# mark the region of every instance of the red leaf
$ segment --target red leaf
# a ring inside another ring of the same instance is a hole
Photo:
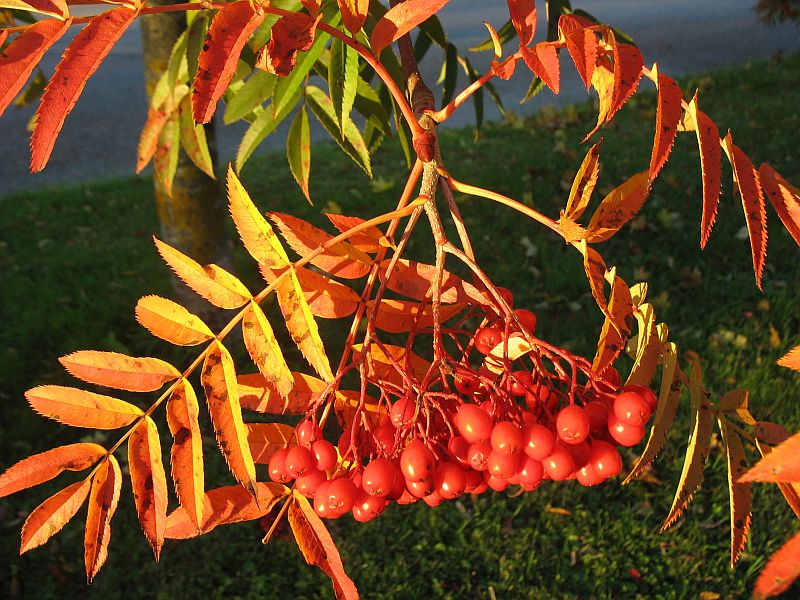
[[[51,154],[57,137],[67,116],[71,111],[84,88],[88,79],[94,73],[124,32],[138,16],[138,12],[127,8],[118,8],[100,14],[93,18],[85,28],[78,33],[65,52],[46,88],[36,113],[36,123],[31,140],[31,172],[37,172],[43,169],[47,163]]]
[[[369,7],[369,0],[337,0],[342,16],[342,20],[346,28],[354,35],[361,29],[368,13]]]
[[[748,232],[750,238],[754,272],[758,288],[762,290],[762,278],[767,247],[767,226],[765,204],[758,173],[750,160],[742,150],[733,143],[730,131],[724,140],[724,147],[733,169],[734,180],[741,196]]]
[[[559,94],[560,90],[560,66],[557,49],[561,45],[557,42],[542,42],[530,48],[524,47],[520,49],[526,64],[534,74],[542,80],[555,94]]]
[[[771,597],[785,592],[800,575],[800,534],[796,534],[774,553],[760,574],[755,585],[753,597],[758,599]]]
[[[348,279],[353,279],[363,277],[369,272],[371,260],[369,256],[357,249],[347,242],[340,242],[311,260],[312,264],[332,275]],[[330,240],[333,236],[303,220],[284,213],[272,212],[268,216],[279,228],[290,247],[301,256],[307,255]]]
[[[362,251],[368,253],[374,253],[379,251],[384,246],[380,243],[384,238],[381,230],[373,226],[352,236],[348,240],[353,246]],[[365,220],[359,217],[339,215],[328,213],[323,213],[340,232],[345,232],[365,222]]]
[[[676,82],[671,77],[656,72],[658,83],[658,93],[657,118],[654,142],[650,165],[650,181],[654,180],[667,160],[673,146],[682,112],[681,102],[682,98],[682,93]]]
[[[76,471],[83,470],[93,465],[101,457],[105,455],[105,449],[101,446],[91,443],[77,443],[58,447],[35,455],[22,460],[7,469],[0,477],[0,497],[4,497],[25,489],[41,484],[54,478],[65,470]]]
[[[299,548],[308,564],[319,566],[331,579],[332,584],[337,599],[357,600],[359,595],[355,585],[345,572],[338,550],[327,529],[306,498],[294,491],[291,505],[288,510],[288,519]]]
[[[167,515],[165,537],[169,539],[189,539],[208,532],[221,525],[258,519],[268,513],[279,499],[287,495],[288,489],[282,484],[257,482],[254,489],[255,497],[240,485],[222,487],[206,492],[204,499],[204,509],[201,529],[197,529],[182,506]]]
[[[359,303],[359,296],[351,289],[345,285],[330,278],[323,274],[304,268],[298,268],[296,273],[310,310],[314,316],[324,318],[340,318],[349,316],[355,312]],[[264,278],[268,283],[272,283],[277,277],[275,273],[260,264],[260,270]]]
[[[512,23],[517,32],[521,46],[528,46],[534,37],[536,29],[536,20],[537,14],[535,0],[508,0],[509,13],[511,18]]]
[[[559,21],[559,29],[570,55],[587,90],[590,88],[593,74],[597,59],[598,49],[597,37],[594,32],[594,25],[574,15],[562,15]]]
[[[431,297],[430,292],[435,273],[435,266],[404,259],[399,259],[396,264],[387,284],[388,288],[413,299],[420,300]],[[489,300],[474,287],[446,270],[443,275],[441,289],[441,299],[443,303],[468,302],[483,304],[487,304]],[[390,265],[390,259],[386,259],[381,264],[380,278],[386,278],[385,270]]]
[[[643,70],[643,58],[641,53],[634,45],[619,43],[615,40],[613,45],[614,55],[614,87],[611,105],[606,121],[610,121],[616,113],[635,92],[642,76]]]
[[[288,76],[294,67],[298,51],[307,51],[313,43],[317,25],[322,17],[321,13],[314,19],[304,13],[293,13],[279,19],[272,28],[270,41],[259,53],[257,61],[257,67],[280,76]]]
[[[370,45],[374,54],[378,56],[389,45],[436,13],[447,4],[448,0],[406,0],[392,7],[378,22],[372,32],[370,39]]]
[[[47,51],[70,27],[72,20],[62,21],[55,19],[44,19],[27,28],[5,49],[0,57],[0,116],[20,91],[35,67]]]
[[[409,332],[413,327],[418,329],[432,327],[434,320],[430,302],[423,304],[413,301],[390,299],[385,298],[381,302],[379,309],[375,313],[375,324],[377,328],[393,333]],[[463,304],[442,305],[439,311],[442,324],[467,308]],[[374,300],[370,300],[369,304],[370,308],[374,307]]]
[[[759,169],[760,180],[771,203],[784,225],[798,245],[800,245],[800,189],[791,185],[778,173],[764,162]]]
[[[253,4],[248,0],[241,0],[223,7],[214,18],[210,26],[203,49],[198,58],[198,69],[195,77],[192,101],[194,118],[199,123],[209,122],[216,108],[217,102],[229,84],[233,75],[242,50],[247,40],[264,19],[264,13],[254,11]]]

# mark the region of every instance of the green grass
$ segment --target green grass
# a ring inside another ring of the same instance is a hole
[[[715,441],[704,484],[685,516],[664,536],[656,533],[669,507],[680,470],[686,435],[688,401],[684,398],[667,451],[656,461],[650,482],[583,489],[575,485],[549,485],[517,499],[498,493],[450,503],[434,510],[424,506],[392,507],[381,519],[361,526],[345,518],[330,525],[348,571],[367,598],[573,598],[694,598],[704,590],[734,598],[746,596],[766,558],[797,526],[776,488],[756,485],[752,537],[735,572],[728,568],[728,502],[724,460]],[[45,382],[68,382],[55,358],[84,347],[168,357],[183,365],[190,357],[148,337],[134,322],[131,311],[139,295],[167,292],[170,281],[148,238],[158,229],[149,180],[131,180],[17,195],[0,200],[0,256],[2,325],[0,467],[65,441],[78,439],[87,432],[60,427],[31,413],[21,395],[26,388]],[[740,202],[733,196],[727,170],[718,222],[706,252],[699,252],[700,178],[694,136],[682,136],[643,211],[630,228],[598,249],[629,283],[647,279],[659,319],[670,324],[671,337],[684,350],[702,355],[706,384],[716,399],[732,387],[750,387],[754,414],[796,430],[800,425],[800,379],[774,365],[776,359],[800,339],[797,291],[800,287],[800,263],[796,248],[771,212],[770,250],[763,295],[755,289]],[[160,564],[154,563],[134,517],[127,484],[114,524],[108,562],[91,588],[84,586],[80,516],[45,547],[17,558],[18,533],[25,516],[56,486],[22,493],[0,503],[0,596],[44,598],[189,598],[332,597],[329,581],[318,569],[307,567],[291,540],[280,539],[263,548],[256,524],[228,526],[200,539],[166,545]],[[498,285],[513,288],[519,306],[530,306],[539,314],[541,336],[578,352],[592,353],[601,321],[576,254],[542,228],[482,199],[458,198],[482,265]],[[594,119],[589,105],[488,126],[474,146],[471,131],[442,131],[442,148],[453,176],[517,197],[547,214],[556,216],[585,149],[577,144]],[[765,159],[791,181],[800,181],[796,136],[800,123],[800,56],[773,63],[761,63],[680,83],[687,94],[699,84],[702,108],[758,163]],[[244,174],[245,183],[261,209],[289,211],[322,224],[319,211],[340,208],[345,214],[376,215],[393,205],[403,181],[403,160],[396,150],[381,151],[375,162],[376,181],[370,183],[335,148],[315,146],[311,190],[317,204],[310,208],[301,198],[280,155],[256,159]],[[606,131],[599,191],[605,192],[648,165],[656,98],[648,94],[636,98]],[[430,239],[422,227],[410,251],[418,258],[431,261]],[[218,460],[210,466],[209,485],[231,483]],[[91,440],[113,443],[114,434],[90,433]],[[342,327],[326,322],[325,332],[335,336]],[[215,455],[209,439],[207,456]]]

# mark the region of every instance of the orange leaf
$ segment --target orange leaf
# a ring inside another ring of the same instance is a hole
[[[118,389],[136,392],[146,392],[158,390],[165,383],[180,377],[180,372],[170,364],[156,358],[131,357],[113,352],[91,351],[79,351],[59,358],[59,361],[70,374],[86,382]]]
[[[117,507],[121,488],[122,477],[119,465],[114,456],[110,455],[95,474],[90,491],[84,543],[85,549],[84,553],[85,567],[88,583],[92,581],[107,558],[108,545],[111,533],[110,522]]]
[[[638,213],[648,196],[650,189],[650,181],[648,177],[648,171],[643,171],[635,175],[613,190],[605,197],[595,212],[588,226],[588,232],[587,241],[591,243],[606,241]]]
[[[336,244],[311,260],[312,264],[332,275],[348,279],[353,279],[363,277],[369,272],[371,261],[370,257],[347,242],[342,241]],[[333,238],[331,235],[303,220],[284,213],[270,212],[269,216],[277,225],[290,247],[301,256],[307,255]]]
[[[141,527],[158,561],[163,544],[167,506],[167,483],[162,458],[158,432],[155,423],[147,416],[133,431],[128,441],[128,461],[135,504]]]
[[[608,317],[608,303],[605,296],[605,276],[608,269],[604,260],[599,253],[582,241],[578,247],[584,257],[584,267],[585,273],[589,282],[592,295],[601,311]]]
[[[338,420],[344,430],[348,430],[354,419],[361,403],[361,392],[353,390],[340,390],[336,396],[334,404],[334,410]],[[378,400],[370,395],[366,395],[365,400],[360,412],[361,418],[365,418],[372,428],[377,427],[388,418],[388,410],[385,404],[380,404]]]
[[[222,7],[211,22],[203,48],[198,57],[198,67],[194,82],[194,90],[192,101],[194,118],[199,123],[209,123],[216,108],[217,102],[227,88],[233,76],[241,53],[247,40],[263,21],[265,14],[262,10],[255,11],[253,3],[248,0],[241,0]]]
[[[740,556],[746,542],[752,519],[752,493],[750,484],[741,482],[740,477],[747,467],[744,448],[739,434],[731,430],[727,419],[719,416],[718,420],[727,456],[728,477],[730,500],[731,537],[731,567],[733,568]]]
[[[566,217],[571,220],[575,221],[580,218],[590,201],[598,179],[600,166],[599,159],[599,152],[602,139],[589,149],[574,179],[567,204],[564,212]]]
[[[520,46],[526,46],[531,43],[535,35],[537,11],[536,12],[535,0],[508,0],[508,4],[511,21],[518,34]]]
[[[255,498],[239,485],[223,487],[212,490],[205,494],[202,527],[198,530],[182,506],[167,516],[165,537],[169,539],[189,539],[210,531],[220,525],[255,520],[267,514],[280,499],[288,494],[288,488],[282,484],[257,482],[254,489]]]
[[[530,47],[522,47],[521,52],[526,64],[530,69],[534,75],[538,77],[556,94],[560,94],[560,65],[557,50],[560,46],[557,42],[543,42]]]
[[[791,369],[798,371],[800,371],[800,345],[792,349],[777,362],[778,365]]]
[[[617,357],[624,348],[630,333],[633,308],[630,291],[626,283],[619,277],[614,275],[614,281],[609,299],[607,316],[602,327],[597,349],[592,368],[597,372],[603,372]]]
[[[293,384],[293,378],[284,358],[278,342],[270,324],[260,307],[255,302],[251,302],[243,315],[242,324],[244,343],[251,358],[260,372],[278,391],[281,396],[286,397],[291,391]]]
[[[313,17],[302,13],[290,13],[280,18],[272,27],[270,40],[262,49],[257,58],[256,66],[270,73],[283,77],[288,76],[294,68],[298,51],[308,51],[313,44],[317,26],[322,17],[321,13]]]
[[[374,226],[372,226],[367,229],[351,236],[348,240],[353,246],[365,253],[374,253],[380,251],[383,246],[387,243],[380,229]],[[343,233],[365,222],[363,218],[352,216],[347,216],[328,213],[323,213],[338,230]]]
[[[800,432],[774,448],[771,452],[757,463],[741,477],[739,481],[784,482],[800,483]]]
[[[585,85],[587,90],[590,88],[598,54],[598,43],[593,26],[587,26],[586,22],[573,15],[562,15],[559,20],[559,30],[562,38],[581,78]]]
[[[290,268],[288,276],[283,276],[278,283],[277,291],[278,303],[285,320],[287,329],[301,353],[307,361],[325,381],[332,381],[334,377],[330,365],[316,322],[311,312],[296,272],[294,268]]]
[[[338,550],[327,529],[306,498],[294,491],[291,504],[288,510],[288,520],[299,548],[308,564],[318,566],[330,577],[337,599],[357,600],[359,595],[355,585],[351,579],[346,575]]]
[[[36,412],[66,425],[98,429],[113,429],[130,425],[145,414],[138,407],[118,399],[70,387],[50,385],[34,387],[25,393],[26,398],[31,406]]]
[[[723,147],[733,168],[734,181],[741,196],[748,232],[750,238],[754,272],[758,289],[762,289],[762,278],[767,248],[767,226],[765,204],[758,173],[750,160],[740,148],[733,143],[730,131],[723,141]]]
[[[0,55],[0,116],[4,112],[22,88],[32,72],[47,51],[70,27],[72,20],[60,21],[56,19],[44,19],[26,28]]]
[[[384,14],[373,29],[370,39],[370,45],[375,56],[379,56],[386,47],[438,12],[447,4],[448,0],[407,0],[397,4]]]
[[[399,259],[396,264],[387,284],[387,288],[416,300],[431,299],[431,286],[435,276],[436,266],[403,259]],[[479,291],[475,287],[449,272],[444,270],[441,288],[441,302],[446,303],[454,303],[458,302],[488,304],[488,299]],[[386,277],[386,269],[390,263],[390,259],[386,259],[381,264],[381,280]]]
[[[90,478],[71,485],[47,499],[31,512],[23,525],[21,538],[20,555],[47,542],[50,538],[61,530],[74,516],[84,503],[92,485]]]
[[[615,81],[614,78],[613,66],[610,59],[606,55],[598,57],[596,66],[593,72],[591,84],[598,94],[598,115],[596,125],[583,139],[582,143],[586,141],[608,121],[612,105]]]
[[[312,314],[317,317],[326,318],[342,318],[353,314],[357,309],[360,299],[354,291],[345,285],[332,279],[324,274],[301,267],[295,268],[295,272],[302,288],[307,303]],[[278,276],[272,271],[262,266],[260,270],[265,280],[271,284]]]
[[[283,269],[291,263],[279,239],[270,225],[254,205],[250,197],[233,170],[229,165],[227,176],[227,186],[230,211],[238,232],[246,249],[259,264],[270,269]]]
[[[346,28],[354,35],[358,33],[362,27],[367,16],[369,8],[369,0],[337,0],[338,5],[342,15],[342,20]]]
[[[0,497],[4,497],[25,489],[41,484],[54,478],[65,470],[76,471],[81,471],[95,464],[106,452],[103,447],[93,443],[76,443],[55,448],[24,459],[9,467],[0,477]]]
[[[673,146],[682,112],[682,92],[676,82],[668,76],[659,73],[655,67],[654,72],[657,76],[658,97],[656,126],[654,142],[650,165],[649,176],[651,181],[655,179],[668,158]]]
[[[214,335],[205,323],[198,317],[182,306],[170,300],[154,295],[142,297],[137,303],[135,311],[137,321],[155,336],[177,345],[186,346],[195,345],[212,339]]]
[[[62,0],[0,0],[0,8],[6,8],[25,11],[30,11],[54,17],[63,21],[69,17],[68,1]]]
[[[172,269],[191,289],[216,306],[227,309],[239,308],[252,298],[246,287],[234,276],[215,264],[201,265],[171,246],[154,237],[157,248],[163,259]]]
[[[198,422],[199,408],[195,392],[188,380],[183,379],[173,392],[167,403],[167,421],[174,440],[171,450],[171,472],[177,495],[181,505],[194,525],[199,528],[202,522],[204,491],[204,471],[202,437]]]
[[[286,414],[302,414],[307,411],[311,402],[316,401],[327,387],[325,382],[315,377],[297,372],[292,372],[293,386],[287,397],[281,397],[271,384],[260,374],[252,374],[240,375],[237,377],[241,407],[261,413]]]
[[[703,185],[703,206],[700,244],[703,249],[707,242],[716,219],[721,189],[721,153],[719,133],[716,124],[704,113],[698,109],[697,93],[690,103],[687,111],[694,125],[698,141]]]
[[[633,94],[636,90],[643,74],[643,58],[639,49],[632,45],[618,42],[614,39],[613,47],[614,61],[614,84],[613,97],[607,118],[609,122],[618,111]]]
[[[157,109],[150,107],[148,110],[148,116],[140,134],[139,142],[137,146],[137,156],[136,173],[140,173],[147,165],[156,153],[158,147],[158,143],[161,133],[171,116],[171,111],[164,110],[163,108]]]
[[[779,174],[767,164],[763,163],[759,169],[760,180],[771,203],[787,230],[799,246],[800,244],[800,189],[791,185]]]
[[[243,422],[237,386],[236,374],[232,358],[227,350],[220,342],[215,340],[210,346],[202,368],[201,379],[207,400],[211,419],[219,447],[234,477],[254,495],[256,478],[255,467],[247,442],[247,431]]]
[[[775,596],[782,593],[788,589],[800,575],[800,534],[796,534],[773,554],[759,575],[754,588],[753,599],[760,599]]]
[[[83,90],[87,80],[95,72],[117,41],[138,15],[138,11],[122,8],[118,8],[100,14],[93,18],[86,27],[79,32],[67,48],[61,61],[57,66],[45,90],[36,113],[36,122],[31,141],[31,172],[41,171],[48,161],[59,133],[67,116],[71,111]]]
[[[248,434],[248,441],[251,453],[256,464],[268,464],[269,460],[274,453],[278,450],[295,444],[291,443],[294,436],[294,428],[288,425],[279,423],[246,423]]]
[[[798,518],[800,518],[800,484],[779,482],[778,481],[777,485],[788,504]],[[756,438],[756,445],[762,457],[766,456],[773,451],[772,447],[762,444]]]
[[[407,351],[404,347],[385,344],[380,346],[374,343],[369,346],[369,354],[365,359],[367,363],[367,372],[370,379],[385,380],[400,386],[405,385],[405,380],[395,367],[395,362],[408,377],[420,381],[425,377],[431,367],[429,362],[411,351]],[[363,354],[363,344],[357,344],[353,346],[353,356]]]
[[[434,322],[432,308],[429,302],[421,308],[420,302],[393,299],[382,299],[379,308],[375,313],[375,324],[378,328],[391,333],[398,333],[410,331],[412,327],[419,328],[425,328],[432,327]],[[452,318],[467,307],[463,304],[453,304],[440,306],[441,322],[443,323]],[[374,308],[374,300],[368,302],[370,309]]]

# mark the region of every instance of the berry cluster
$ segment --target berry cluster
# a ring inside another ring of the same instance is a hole
[[[644,427],[658,400],[649,388],[633,385],[620,388],[619,374],[610,366],[601,376],[591,372],[585,361],[575,356],[573,373],[559,365],[559,360],[574,360],[566,352],[532,341],[537,317],[530,310],[518,309],[506,314],[488,314],[463,349],[463,358],[450,364],[452,388],[448,382],[429,394],[407,394],[384,401],[380,418],[370,424],[368,420],[346,424],[337,446],[323,439],[321,428],[311,419],[303,420],[295,430],[296,445],[277,451],[269,461],[270,478],[285,483],[294,480],[297,491],[313,500],[316,512],[322,517],[336,518],[350,511],[357,521],[370,521],[382,513],[391,501],[406,505],[421,499],[432,507],[467,493],[479,494],[491,489],[499,492],[514,484],[524,491],[533,491],[545,480],[560,481],[574,479],[588,487],[620,474],[622,462],[618,446],[634,446],[644,437]],[[529,350],[510,360],[508,346],[515,337],[528,339]],[[474,350],[484,358],[479,369],[471,369],[469,359]],[[510,294],[501,289],[503,300],[511,306]],[[576,380],[575,371],[580,369],[584,378]],[[544,359],[554,366],[547,370]]]

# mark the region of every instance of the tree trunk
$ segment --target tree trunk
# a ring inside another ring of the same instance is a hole
[[[210,178],[193,164],[181,148],[170,198],[163,185],[154,180],[154,190],[160,226],[161,239],[202,264],[213,263],[224,265],[230,264],[230,244],[225,233],[227,214],[221,195],[219,182]],[[171,50],[178,37],[186,28],[186,15],[182,12],[147,15],[141,18],[146,90],[150,98],[161,75],[166,70]],[[173,276],[173,287],[178,300],[194,312],[209,313],[209,305],[186,287],[181,281]],[[213,163],[216,164],[215,130],[212,122],[206,126],[206,134]],[[154,0],[153,5],[174,4],[173,0]]]

